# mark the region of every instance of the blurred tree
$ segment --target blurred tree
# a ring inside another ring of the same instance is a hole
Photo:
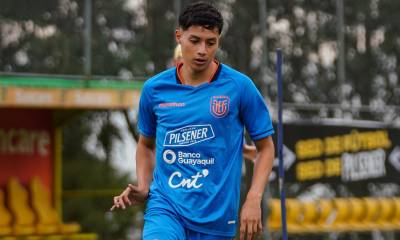
[[[103,117],[105,121],[102,125],[101,129],[98,135],[98,143],[100,146],[100,148],[104,149],[105,155],[105,164],[109,166],[111,166],[112,155],[112,151],[115,147],[115,145],[116,141],[120,141],[123,140],[122,135],[121,137],[120,129],[114,125],[111,121],[111,116],[112,112],[110,111],[106,111]]]
[[[109,160],[112,156],[112,139],[121,139],[121,135],[117,129],[109,119],[109,112],[94,112],[81,115],[70,121],[68,125],[63,128],[64,133],[63,138],[64,143],[63,150],[63,189],[65,193],[63,200],[63,208],[64,218],[68,221],[74,221],[79,220],[84,232],[95,232],[99,234],[100,239],[128,239],[129,230],[136,233],[140,232],[141,226],[141,218],[136,216],[141,216],[143,206],[131,207],[124,211],[108,212],[113,203],[112,196],[110,193],[103,193],[104,189],[114,189],[117,195],[120,191],[121,187],[126,186],[130,181],[127,175],[120,174],[112,165]],[[89,149],[94,146],[97,149]]]
[[[1,58],[0,67],[1,71],[51,73],[66,74],[83,74],[83,43],[82,34],[84,25],[83,18],[83,1],[66,0],[62,1],[41,0],[33,5],[24,0],[6,1],[0,10],[0,30],[2,37],[2,43],[0,47]],[[127,5],[127,1],[120,0],[116,1],[93,0],[93,30],[92,37],[93,67],[92,71],[93,75],[119,75],[126,78],[130,78],[134,75],[141,76],[153,73],[153,69],[146,68],[150,60],[147,48],[142,48],[144,40],[146,25],[146,17],[139,14],[136,8],[132,9]]]
[[[336,65],[337,57],[336,0],[323,1],[311,0],[282,1],[268,0],[267,5],[268,66],[270,70],[269,80],[265,83],[261,82],[259,73],[262,42],[259,29],[257,1],[229,0],[213,1],[222,10],[226,21],[222,44],[222,59],[252,77],[258,86],[266,88],[269,98],[273,100],[276,94],[273,71],[275,59],[274,49],[280,47],[284,50],[285,90],[285,101],[300,103],[338,103],[350,107],[369,105],[376,108],[377,112],[362,116],[356,111],[348,111],[348,117],[391,121],[398,119],[398,112],[379,112],[383,104],[394,105],[399,104],[400,90],[398,80],[399,37],[397,11],[399,2],[392,0],[345,1],[346,68],[347,72],[344,89],[344,98],[340,99]],[[135,1],[123,0],[108,1],[102,0],[93,0],[93,75],[118,75],[124,78],[141,75],[151,75],[161,71],[167,67],[175,44],[173,34],[177,17],[173,7],[173,1],[139,0]],[[2,35],[0,69],[8,71],[74,74],[82,74],[82,58],[83,2],[74,0],[65,0],[61,1],[41,0],[33,5],[29,1],[23,0],[12,1],[8,0],[2,2],[0,13],[0,30]],[[332,113],[328,114],[322,109],[319,116],[325,117],[336,116]],[[181,0],[182,8],[195,0]],[[307,117],[316,116],[314,112],[310,114],[301,114],[297,117]]]
[[[157,73],[165,70],[169,62],[173,56],[173,52],[175,45],[174,31],[176,27],[176,15],[175,17],[172,1],[147,0],[146,9],[146,14],[148,19],[148,23],[146,33],[146,38],[144,46],[145,46],[151,57],[151,68],[153,69],[153,73]]]
[[[377,112],[367,115],[361,115],[362,118],[371,118],[388,122],[399,121],[399,112],[391,110],[387,111],[384,107],[388,105],[398,106],[399,102],[400,90],[398,79],[400,71],[398,61],[400,56],[399,31],[399,20],[396,15],[400,5],[399,1],[381,0],[379,1],[373,0],[366,1],[352,1],[352,5],[346,7],[346,24],[348,29],[347,39],[348,43],[347,54],[348,83],[351,87],[349,94],[350,101],[371,106]]]
[[[223,37],[222,46],[227,54],[227,59],[230,64],[234,66],[240,71],[247,74],[255,80],[258,72],[251,71],[251,61],[253,56],[251,49],[252,43],[255,37],[258,33],[257,24],[258,6],[257,1],[236,0],[234,4],[229,7],[232,12],[232,16],[231,23],[227,25],[226,33]]]

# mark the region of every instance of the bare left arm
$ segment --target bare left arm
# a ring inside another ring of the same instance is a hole
[[[252,239],[255,234],[262,232],[261,209],[261,202],[265,186],[266,186],[273,165],[274,157],[274,144],[271,136],[255,141],[257,150],[257,155],[256,159],[254,163],[254,168],[251,186],[244,203],[242,207],[240,218],[240,240],[244,239],[245,235],[247,235],[247,239]]]

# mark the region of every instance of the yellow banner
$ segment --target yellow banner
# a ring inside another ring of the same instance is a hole
[[[57,89],[47,89],[25,88],[5,88],[3,99],[4,99],[4,104],[10,106],[21,106],[28,107],[32,106],[51,107],[55,107],[59,105],[61,101],[61,90]]]
[[[17,107],[53,108],[73,108],[96,109],[105,109],[110,108],[114,109],[121,108],[130,108],[138,106],[140,95],[140,90],[121,90],[99,89],[59,89],[37,88],[25,88],[12,87],[8,88],[0,88],[0,106]]]
[[[106,107],[106,108],[119,106],[118,92],[114,91],[106,90],[66,90],[65,93],[65,100],[64,102],[66,107],[81,107],[85,108],[98,107]]]

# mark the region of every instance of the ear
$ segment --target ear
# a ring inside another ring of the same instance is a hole
[[[180,44],[181,44],[182,32],[183,31],[179,28],[178,27],[175,31],[175,38],[177,43]]]

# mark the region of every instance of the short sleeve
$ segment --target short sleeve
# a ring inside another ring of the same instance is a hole
[[[153,104],[151,97],[151,89],[148,84],[144,84],[140,98],[139,105],[139,106],[138,129],[140,133],[141,134],[147,137],[155,137],[156,135],[156,119],[154,111]]]
[[[269,111],[266,105],[262,96],[254,84],[250,79],[246,79],[241,83],[243,83],[241,95],[240,111],[240,115],[243,122],[252,140],[258,140],[273,135],[274,131]]]

